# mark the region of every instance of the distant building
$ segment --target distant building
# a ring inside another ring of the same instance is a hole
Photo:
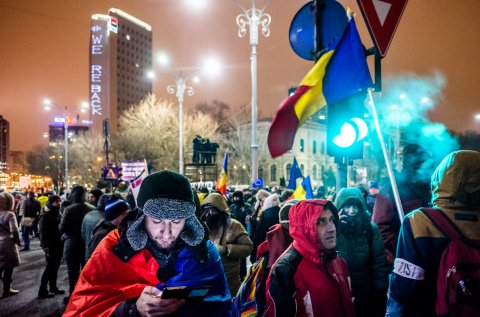
[[[65,139],[65,131],[63,123],[61,125],[57,124],[49,125],[49,130],[48,134],[49,140],[50,145],[54,145],[57,143],[64,143]],[[88,126],[74,125],[69,125],[67,130],[68,134],[69,144],[74,140],[80,135],[88,131],[89,127]]]
[[[7,163],[9,152],[9,135],[10,131],[9,128],[9,122],[0,115],[0,173],[5,172],[7,168]]]
[[[8,168],[9,173],[26,174],[27,172],[26,153],[23,151],[10,151],[10,155],[9,159]]]
[[[121,112],[140,102],[144,97],[152,92],[152,82],[146,75],[152,68],[152,35],[151,26],[121,10],[113,8],[109,10],[109,15],[97,14],[93,15],[91,21],[89,80],[90,108],[90,116],[93,122],[93,126],[96,131],[101,131],[103,120],[109,119],[111,134],[116,133],[118,126],[118,118]]]

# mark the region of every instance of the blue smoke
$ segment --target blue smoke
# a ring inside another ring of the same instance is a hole
[[[436,72],[426,76],[419,76],[413,73],[387,78],[384,82],[384,88],[380,102],[376,102],[377,110],[382,131],[386,137],[391,136],[394,138],[397,130],[401,131],[401,146],[410,143],[417,144],[426,150],[429,154],[429,158],[422,167],[421,173],[424,177],[429,178],[433,170],[446,155],[460,147],[455,136],[450,133],[443,123],[432,123],[428,118],[428,111],[435,111],[435,105],[443,99],[443,90],[446,85],[446,79],[441,73]]]

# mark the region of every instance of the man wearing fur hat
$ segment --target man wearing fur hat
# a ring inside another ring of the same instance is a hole
[[[231,316],[231,299],[219,254],[213,243],[209,240],[204,227],[195,216],[195,204],[188,179],[175,172],[165,170],[149,175],[143,180],[137,200],[138,218],[127,228],[120,228],[109,233],[97,247],[82,273],[63,316],[163,316],[173,314],[177,316]],[[210,288],[203,299],[198,301],[173,298],[162,298],[165,287]]]
[[[252,249],[252,242],[242,224],[238,221],[231,218],[229,208],[223,196],[217,193],[212,193],[205,198],[202,204],[204,212],[202,216],[210,230],[209,239],[214,243],[218,250],[222,260],[223,267],[224,267],[231,294],[236,294],[240,285],[240,268],[241,260],[246,258],[250,253]]]

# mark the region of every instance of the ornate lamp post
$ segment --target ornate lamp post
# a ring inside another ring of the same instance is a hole
[[[251,52],[250,56],[251,62],[252,94],[252,102],[251,100],[252,108],[252,142],[251,146],[252,152],[251,181],[255,181],[258,177],[258,155],[257,132],[257,53],[256,49],[258,44],[258,29],[260,25],[262,33],[265,37],[269,37],[270,31],[269,26],[271,21],[271,17],[270,15],[255,7],[255,0],[252,0],[252,7],[248,9],[241,7],[244,13],[237,16],[236,21],[239,28],[238,33],[239,37],[244,37],[247,32],[247,26],[249,26]]]
[[[167,87],[167,91],[170,95],[175,93],[178,101],[179,113],[179,173],[182,174],[184,173],[183,150],[183,102],[185,92],[189,96],[194,96],[194,90],[191,86],[187,86],[187,79],[183,75],[182,71],[180,71],[175,81],[175,84],[170,85]]]

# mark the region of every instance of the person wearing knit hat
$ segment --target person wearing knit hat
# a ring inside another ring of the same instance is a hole
[[[280,202],[279,198],[277,194],[271,194],[263,202],[261,211],[260,211],[253,237],[253,248],[251,256],[251,261],[255,261],[258,246],[265,240],[267,233],[270,227],[274,225],[279,223],[279,219],[278,215],[280,210]]]
[[[95,226],[92,232],[92,236],[88,245],[86,245],[87,250],[87,258],[90,258],[96,248],[103,238],[111,231],[123,225],[126,225],[127,217],[130,211],[130,205],[123,200],[120,195],[111,195],[113,196],[108,195],[105,202],[104,213],[104,219],[98,222]]]
[[[61,198],[56,195],[51,195],[48,199],[40,214],[38,223],[39,227],[40,244],[45,254],[46,264],[45,269],[42,275],[38,295],[39,298],[49,298],[54,296],[54,294],[64,294],[65,290],[58,289],[57,284],[57,278],[58,272],[61,262],[63,247],[63,243],[61,239],[61,235],[59,229],[59,213],[61,202]],[[50,287],[50,291],[48,291],[48,284]]]
[[[9,193],[0,189],[0,275],[3,280],[3,297],[6,297],[18,294],[19,291],[11,288],[13,268],[20,265],[20,260],[17,245],[20,245],[20,241],[17,221],[15,215],[12,211],[14,203],[14,197]]]
[[[126,227],[122,226],[110,232],[98,245],[85,267],[63,315],[66,316],[88,315],[95,316],[127,315],[132,316],[163,315],[189,316],[201,312],[201,316],[229,316],[231,312],[231,299],[225,274],[217,248],[208,238],[206,226],[195,216],[196,208],[189,180],[185,176],[172,171],[166,170],[148,175],[142,182],[137,199],[138,214],[136,219]],[[191,289],[208,288],[208,292],[202,301],[174,298],[162,298],[164,289],[173,287]],[[117,213],[116,207],[123,203],[112,203],[113,216]]]
[[[216,193],[212,193],[204,199],[202,205],[204,212],[201,219],[205,221],[209,229],[209,239],[214,243],[218,250],[222,260],[231,294],[237,294],[241,281],[241,260],[247,258],[252,249],[252,243],[245,229],[241,223],[230,216],[230,211],[225,199],[221,194]]]

